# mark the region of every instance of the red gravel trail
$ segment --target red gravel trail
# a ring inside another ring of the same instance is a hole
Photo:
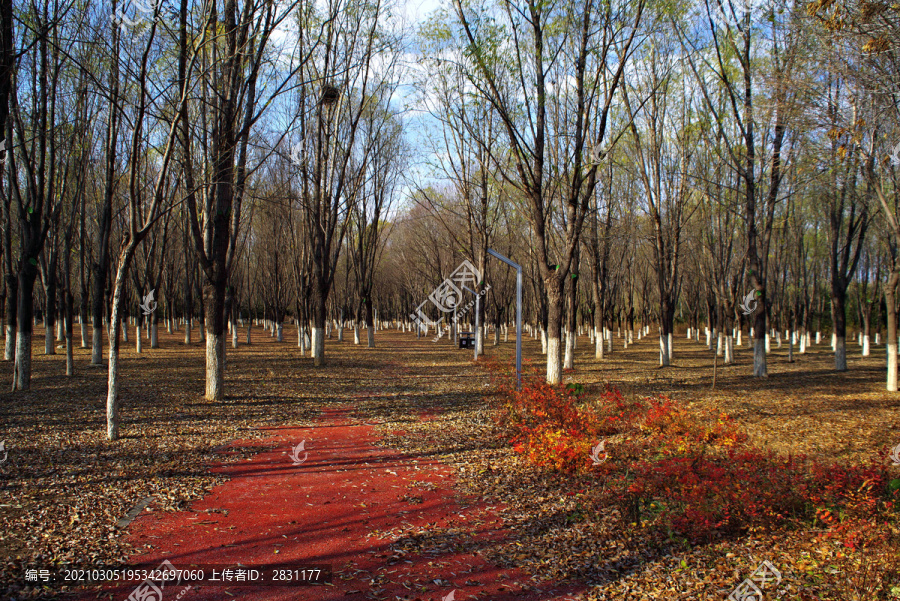
[[[473,536],[479,548],[515,535],[504,528],[494,508],[479,502],[463,506],[454,500],[452,469],[426,456],[411,456],[373,444],[379,439],[373,428],[352,415],[352,406],[326,408],[313,427],[265,428],[272,438],[232,442],[230,448],[260,447],[260,452],[245,461],[215,465],[212,471],[230,476],[228,481],[181,513],[144,512],[127,528],[130,541],[147,549],[145,553],[131,558],[132,563],[158,565],[164,558],[181,570],[193,565],[232,564],[254,567],[286,563],[331,565],[334,574],[332,585],[304,586],[226,586],[207,584],[192,587],[166,587],[162,601],[258,600],[360,601],[370,599],[395,601],[486,600],[560,601],[578,599],[583,588],[535,583],[520,570],[496,568],[475,552],[456,549],[451,540],[419,553],[391,550],[400,530],[427,533],[434,528],[455,527]],[[134,585],[104,590],[104,598],[127,600]],[[304,440],[307,459],[296,466],[289,456],[293,447]]]

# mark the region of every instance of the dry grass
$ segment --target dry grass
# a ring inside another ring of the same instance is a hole
[[[729,540],[694,548],[645,540],[622,525],[611,508],[583,508],[583,498],[568,494],[596,485],[545,472],[524,464],[511,450],[485,399],[489,377],[471,363],[471,352],[394,331],[379,332],[376,350],[330,340],[327,344],[329,366],[318,370],[298,351],[294,328],[286,328],[284,344],[254,328],[254,344],[229,351],[225,403],[203,401],[203,343],[183,346],[183,333],[161,334],[162,348],[133,352],[133,340],[123,352],[123,439],[112,444],[104,439],[106,369],[89,367],[89,349],[76,349],[76,377],[66,378],[64,355],[43,356],[43,338],[35,336],[33,391],[0,394],[0,418],[10,459],[0,467],[0,515],[5,526],[0,545],[2,581],[11,585],[28,561],[120,561],[133,551],[115,524],[140,498],[155,495],[154,510],[178,510],[216,483],[204,465],[223,459],[214,449],[232,440],[264,438],[254,427],[272,424],[308,424],[328,404],[355,402],[358,419],[378,423],[386,444],[407,452],[435,454],[456,468],[462,494],[490,503],[505,502],[504,516],[516,537],[484,552],[500,564],[521,565],[544,577],[579,578],[594,584],[592,599],[722,599],[765,558],[783,570],[786,599],[852,599],[848,583],[861,578],[853,566],[860,558],[819,540],[814,532],[787,532]],[[769,355],[769,379],[752,379],[747,347],[738,350],[738,365],[718,368],[716,391],[711,391],[712,353],[683,337],[676,340],[674,367],[658,369],[656,340],[647,338],[624,351],[619,338],[610,359],[595,363],[587,337],[580,338],[575,372],[565,378],[579,383],[612,382],[632,395],[662,394],[727,411],[742,423],[756,444],[784,453],[807,453],[826,460],[857,461],[879,455],[900,441],[900,395],[884,393],[883,347],[873,347],[874,356],[863,360],[852,344],[849,372],[834,373],[825,344],[789,363],[785,347]],[[524,353],[542,370],[539,342],[527,339]],[[511,358],[513,343],[487,347],[488,353]],[[21,589],[20,582],[4,594],[22,599],[42,593]],[[11,382],[12,365],[0,362],[0,382]],[[886,575],[892,557],[876,563]],[[436,541],[447,533],[433,532]]]

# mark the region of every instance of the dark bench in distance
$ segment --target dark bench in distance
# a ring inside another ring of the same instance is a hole
[[[475,342],[474,334],[471,332],[461,332],[459,336],[459,349],[466,348],[474,348]]]

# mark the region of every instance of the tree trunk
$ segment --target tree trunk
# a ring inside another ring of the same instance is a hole
[[[29,390],[31,378],[32,344],[33,327],[34,319],[33,288],[37,275],[37,267],[26,260],[18,273],[18,302],[17,313],[19,326],[17,331],[16,342],[15,369],[15,390]]]
[[[225,337],[224,330],[225,292],[226,282],[224,277],[217,277],[213,283],[207,283],[203,285],[205,338],[206,344],[206,386],[205,397],[207,400],[224,401],[224,345]]]
[[[55,258],[51,258],[48,262],[47,285],[45,288],[45,310],[44,315],[45,337],[45,355],[56,355],[56,335],[54,331],[56,327],[57,319],[57,288]],[[50,253],[52,257],[56,251]]]
[[[18,284],[18,280],[15,275],[10,274],[6,276],[7,293],[6,300],[6,330],[5,353],[4,357],[7,361],[15,359],[15,342],[17,335]]]
[[[317,283],[315,290],[313,308],[313,324],[311,342],[311,349],[314,362],[314,366],[319,367],[325,365],[325,345],[324,326],[327,315],[327,290]]]
[[[69,290],[70,282],[67,281],[64,300],[65,308],[64,306],[66,357],[66,376],[74,376],[73,334],[74,298]]]
[[[114,440],[119,439],[120,415],[118,398],[119,380],[119,335],[122,330],[122,324],[124,309],[123,296],[128,269],[134,253],[134,246],[127,246],[120,259],[115,281],[112,303],[112,310],[110,319],[108,367],[107,420],[107,439]]]
[[[375,348],[375,330],[377,327],[377,320],[376,318],[373,324],[373,309],[370,295],[367,291],[366,296],[366,300],[364,304],[366,309],[367,345],[368,343],[368,348]]]
[[[547,354],[546,383],[555,385],[561,383],[561,371],[562,361],[560,341],[561,337],[562,307],[562,286],[557,275],[553,272],[546,282],[546,288],[548,304],[547,337]]]
[[[835,353],[835,369],[838,371],[847,371],[846,348],[846,309],[845,304],[846,296],[839,286],[832,290],[832,300],[835,342],[834,355]]]
[[[151,348],[154,349],[159,348],[158,328],[159,320],[158,314],[155,310],[150,317],[150,336]]]
[[[887,382],[886,389],[892,392],[898,391],[898,356],[897,333],[897,302],[896,295],[898,283],[900,279],[900,269],[895,265],[884,288],[886,311]]]

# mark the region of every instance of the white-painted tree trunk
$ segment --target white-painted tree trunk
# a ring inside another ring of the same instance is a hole
[[[564,362],[563,369],[570,369],[574,368],[574,334],[570,331],[566,331],[565,336],[565,345]]]
[[[764,346],[765,352],[767,354],[771,352],[771,342],[770,333],[766,332],[765,336]]]
[[[227,336],[225,335],[221,336],[222,367],[223,375],[227,369]]]
[[[108,385],[106,409],[107,417],[107,438],[110,440],[117,440],[119,436],[120,414],[118,404],[118,392],[119,388],[118,383],[119,369],[118,360],[119,356],[118,341],[112,336],[110,336],[110,344],[108,360]],[[113,321],[118,329],[119,318],[117,314],[117,309],[114,305],[113,312]]]
[[[866,357],[870,356],[870,339],[869,335],[863,335],[863,340],[862,357]]]
[[[354,321],[354,344],[358,345],[361,343],[360,336],[360,329],[359,322],[355,320]]]
[[[24,333],[18,329],[16,337],[15,368],[15,390],[29,390],[30,386],[30,380],[32,355],[31,350],[32,335]]]
[[[816,338],[815,343],[817,344],[821,344],[821,340],[822,336],[820,331],[817,331],[816,334]]]
[[[276,342],[282,342],[284,341],[283,334],[283,324],[280,320],[276,326],[277,336],[276,340],[278,341]]]
[[[540,334],[541,335],[542,353],[543,355],[547,355],[548,351],[548,343],[546,331],[542,327]]]
[[[314,363],[315,366],[320,366],[324,364],[324,359],[325,355],[324,348],[324,344],[325,340],[323,327],[312,327],[312,339],[311,343],[313,355]]]
[[[800,354],[804,354],[806,353],[807,343],[807,336],[801,333],[799,337],[799,350]]]
[[[375,348],[375,332],[373,327],[367,327],[367,342],[368,348]]]
[[[547,350],[547,384],[559,384],[561,381],[561,368],[560,338],[556,337],[550,337],[545,335]]]
[[[4,360],[9,361],[15,359],[16,335],[17,328],[8,323],[5,327],[5,349]]]
[[[135,347],[136,353],[141,354],[142,352],[142,346],[141,327],[138,323],[135,327],[136,332],[135,341]]]
[[[46,328],[44,337],[45,341],[45,355],[55,355],[56,353],[54,336],[52,328]],[[46,324],[46,317],[45,322]]]
[[[192,341],[191,339],[191,335],[192,329],[190,324],[186,321],[185,326],[185,337],[184,341],[186,345],[190,345]]]
[[[224,360],[225,338],[224,333],[217,335],[207,331],[205,338],[206,338],[206,399],[211,400],[220,401],[224,400]]]
[[[767,377],[767,367],[765,359],[766,347],[766,341],[758,339],[752,338],[754,354],[754,377]]]
[[[886,386],[887,390],[893,392],[898,391],[898,351],[897,344],[888,343],[886,346],[888,374],[887,375],[887,382]]]
[[[878,345],[880,345],[880,333],[876,333],[875,336],[875,340],[874,344],[877,346]]]
[[[734,336],[727,336],[725,341],[724,358],[724,364],[734,364]]]
[[[129,324],[127,319],[123,320],[122,329],[123,341],[127,343],[128,341],[129,343],[128,332],[128,326]]]
[[[232,321],[232,326],[231,330],[232,336],[232,348],[238,348],[239,344],[239,339],[238,324]]]
[[[716,354],[718,357],[722,357],[724,353],[724,335],[722,332],[718,332],[716,342]]]
[[[846,341],[845,337],[835,337],[835,347],[834,351],[835,359],[835,369],[838,371],[847,371],[846,348]]]
[[[740,347],[742,343],[742,332],[739,328],[736,333],[736,343],[737,347]]]
[[[74,376],[74,351],[72,337],[67,335],[65,341],[66,365],[66,376]],[[68,333],[68,325],[66,330]]]
[[[711,350],[712,346],[711,341],[711,333],[709,329],[707,328],[705,332],[706,340],[706,345],[708,350]]]
[[[660,333],[659,338],[659,358],[661,366],[670,366],[670,358],[668,350],[668,340],[666,336]]]
[[[782,338],[780,330],[779,332],[776,332],[776,340],[777,348],[781,348],[782,346]]]

